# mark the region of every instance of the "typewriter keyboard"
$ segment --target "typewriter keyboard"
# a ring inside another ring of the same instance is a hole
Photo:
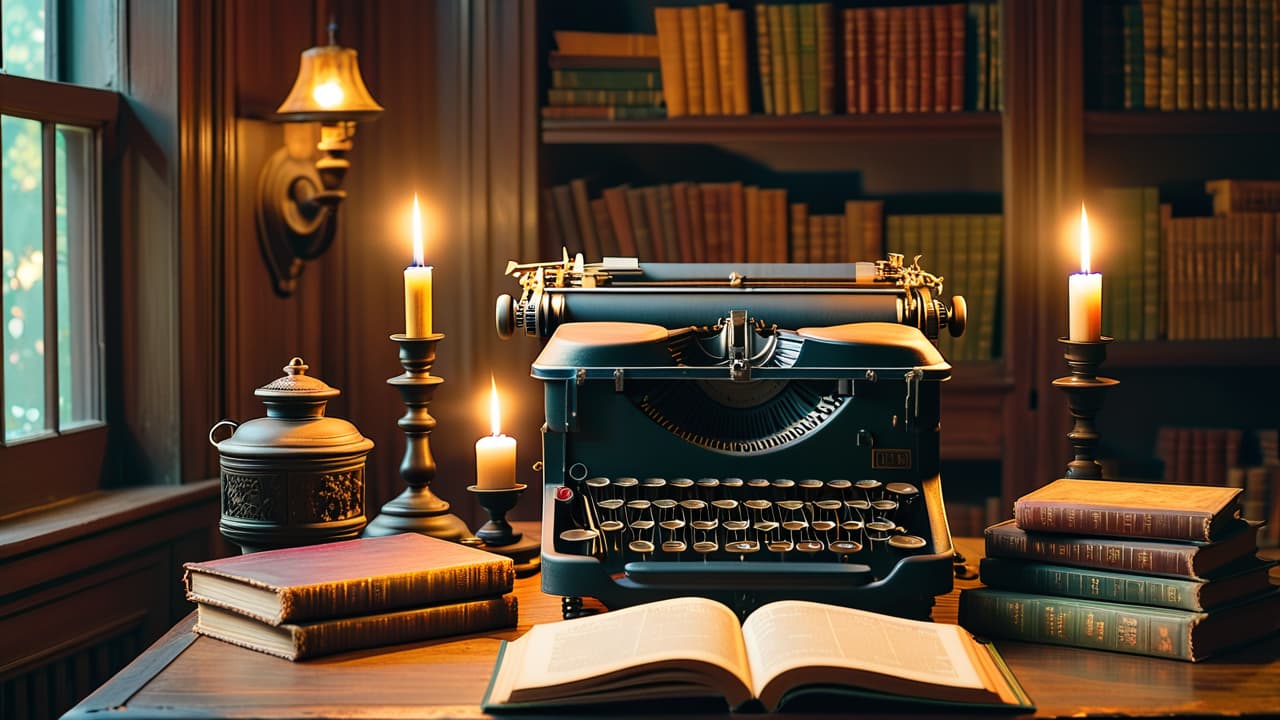
[[[593,477],[556,489],[556,527],[561,551],[597,557],[613,568],[636,561],[708,562],[713,561],[833,561],[871,564],[872,557],[891,558],[926,551],[927,540],[910,530],[920,489],[910,483],[844,479],[678,478]]]

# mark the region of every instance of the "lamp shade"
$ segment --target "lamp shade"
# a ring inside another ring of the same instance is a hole
[[[324,122],[371,119],[383,110],[367,90],[360,73],[355,50],[332,44],[310,48],[302,53],[298,75],[292,90],[276,112],[285,120]]]

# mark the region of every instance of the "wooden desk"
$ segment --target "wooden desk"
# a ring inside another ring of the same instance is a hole
[[[109,709],[111,719],[197,717],[257,717],[460,718],[485,717],[478,708],[501,640],[518,638],[533,624],[560,620],[559,598],[541,594],[536,576],[517,580],[521,623],[516,629],[337,655],[294,663],[192,634],[193,616],[189,616],[109,682],[70,711],[67,718],[100,718]],[[1163,717],[1181,715],[1280,715],[1280,642],[1273,638],[1241,651],[1198,664],[1095,651],[1007,642],[998,647],[1037,705],[1036,718],[1094,715]],[[939,599],[933,618],[947,622],[956,621],[958,591]],[[957,539],[957,546],[975,564],[982,546],[976,539]],[[957,580],[957,590],[978,583]]]

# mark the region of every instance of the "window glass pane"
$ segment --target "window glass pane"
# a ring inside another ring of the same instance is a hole
[[[36,121],[0,115],[0,170],[3,176],[0,186],[0,206],[3,210],[3,290],[0,301],[2,315],[5,440],[13,440],[42,432],[45,428],[44,316],[42,178],[41,124]]]
[[[97,304],[91,301],[98,294],[98,258],[95,228],[98,224],[99,211],[96,200],[95,143],[94,133],[89,129],[59,125],[55,134],[56,180],[55,204],[57,261],[57,335],[59,411],[58,418],[59,430],[65,430],[100,419],[100,338],[98,334]]]
[[[12,75],[41,79],[49,79],[46,74],[46,31],[45,0],[2,0],[0,4],[0,25],[2,29],[3,70]]]

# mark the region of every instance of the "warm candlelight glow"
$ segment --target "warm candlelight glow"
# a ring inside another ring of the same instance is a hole
[[[426,337],[432,334],[432,267],[424,265],[423,226],[418,196],[415,192],[413,202],[413,211],[411,220],[414,264],[405,268],[404,273],[406,320],[406,335],[410,337]]]
[[[1081,210],[1080,248],[1081,260],[1081,272],[1087,274],[1091,272],[1090,266],[1091,256],[1091,237],[1088,224],[1088,218],[1084,203],[1082,203]]]
[[[425,266],[424,255],[423,232],[423,226],[419,201],[417,193],[415,193],[413,199],[412,226],[413,257],[415,266]]]
[[[1087,213],[1082,202],[1081,211],[1080,240],[1081,272],[1071,274],[1069,278],[1069,339],[1078,342],[1098,342],[1101,337],[1101,314],[1102,274],[1091,272],[1091,237],[1088,225]]]
[[[491,391],[489,403],[491,435],[496,436],[500,435],[500,408],[498,392],[496,386],[496,381],[491,374]]]
[[[491,375],[491,389],[489,402],[491,435],[482,437],[476,442],[477,476],[476,487],[481,490],[509,489],[516,487],[515,470],[517,444],[515,438],[500,434],[500,404],[495,380]]]

